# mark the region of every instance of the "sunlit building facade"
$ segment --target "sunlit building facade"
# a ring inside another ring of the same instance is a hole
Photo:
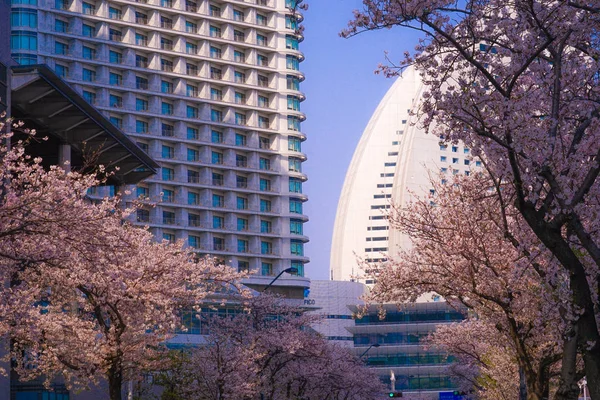
[[[11,15],[11,46],[13,59],[22,64],[45,63],[160,164],[159,173],[132,188],[132,194],[126,199],[142,198],[148,206],[137,210],[136,220],[151,230],[159,240],[181,240],[201,254],[210,254],[240,270],[254,273],[246,283],[259,290],[281,271],[294,267],[298,275],[284,274],[275,284],[277,290],[291,297],[301,297],[309,282],[304,276],[304,245],[308,240],[302,229],[307,219],[303,212],[303,203],[307,200],[302,187],[306,177],[301,168],[306,157],[301,148],[305,137],[300,124],[305,118],[299,107],[305,96],[300,90],[302,54],[299,49],[302,17],[294,0],[13,0]]]

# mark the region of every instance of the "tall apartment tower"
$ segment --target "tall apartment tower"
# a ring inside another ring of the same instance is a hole
[[[303,58],[298,45],[303,39],[299,25],[303,17],[297,10],[296,0],[12,0],[11,41],[12,57],[20,64],[48,64],[162,166],[159,173],[133,189],[129,200],[141,196],[149,206],[137,211],[137,222],[148,226],[158,239],[183,240],[201,254],[210,254],[241,270],[255,272],[245,283],[256,289],[266,286],[279,272],[296,268],[297,275],[284,274],[275,284],[275,290],[292,297],[301,297],[309,282],[304,276],[304,244],[308,239],[303,232],[303,204],[307,199],[301,190],[306,177],[301,170],[306,157],[300,149],[305,138],[300,125],[305,118],[299,109],[304,98],[299,85],[304,78],[298,67]]]
[[[393,84],[381,101],[364,131],[349,167],[339,200],[332,241],[330,269],[333,280],[357,280],[369,284],[375,283],[372,278],[363,279],[357,278],[364,274],[357,260],[357,256],[368,262],[385,262],[389,255],[394,256],[400,249],[407,250],[411,245],[410,239],[390,226],[386,216],[392,203],[405,206],[416,196],[434,195],[430,179],[443,179],[444,174],[469,174],[472,167],[477,166],[480,162],[471,160],[470,149],[461,144],[447,145],[440,143],[440,138],[421,129],[414,116],[424,89],[420,76],[414,69],[408,68]]]

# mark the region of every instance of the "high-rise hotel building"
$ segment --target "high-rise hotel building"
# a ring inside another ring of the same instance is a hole
[[[137,210],[137,222],[148,226],[158,239],[182,240],[202,254],[210,254],[241,270],[255,272],[246,283],[258,289],[268,284],[280,271],[295,267],[298,276],[284,274],[276,283],[280,292],[300,298],[309,281],[304,276],[304,244],[308,239],[303,232],[303,204],[307,199],[301,190],[306,177],[301,170],[306,157],[300,147],[306,136],[302,133],[300,103],[305,99],[299,87],[304,75],[298,69],[303,56],[299,49],[302,16],[297,10],[296,0],[13,0],[11,15],[11,56],[20,64],[47,64],[161,165],[159,173],[135,187],[129,199],[141,196],[149,206]]]

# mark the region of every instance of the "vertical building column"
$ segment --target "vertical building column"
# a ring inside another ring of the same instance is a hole
[[[71,146],[68,144],[59,144],[58,153],[58,162],[59,166],[65,170],[65,172],[70,172],[71,170]]]

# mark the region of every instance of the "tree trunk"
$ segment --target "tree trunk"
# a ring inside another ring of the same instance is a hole
[[[109,386],[109,394],[110,400],[122,400],[122,384],[123,380],[122,371],[118,362],[113,362],[109,368],[107,374]]]
[[[528,392],[526,384],[526,380],[524,371],[522,367],[519,367],[519,400],[528,400],[527,397],[527,392]]]
[[[569,333],[569,337],[565,338],[563,349],[561,371],[558,390],[555,395],[555,400],[577,400],[579,395],[579,388],[576,381],[576,370],[577,348],[577,327],[575,326]]]

